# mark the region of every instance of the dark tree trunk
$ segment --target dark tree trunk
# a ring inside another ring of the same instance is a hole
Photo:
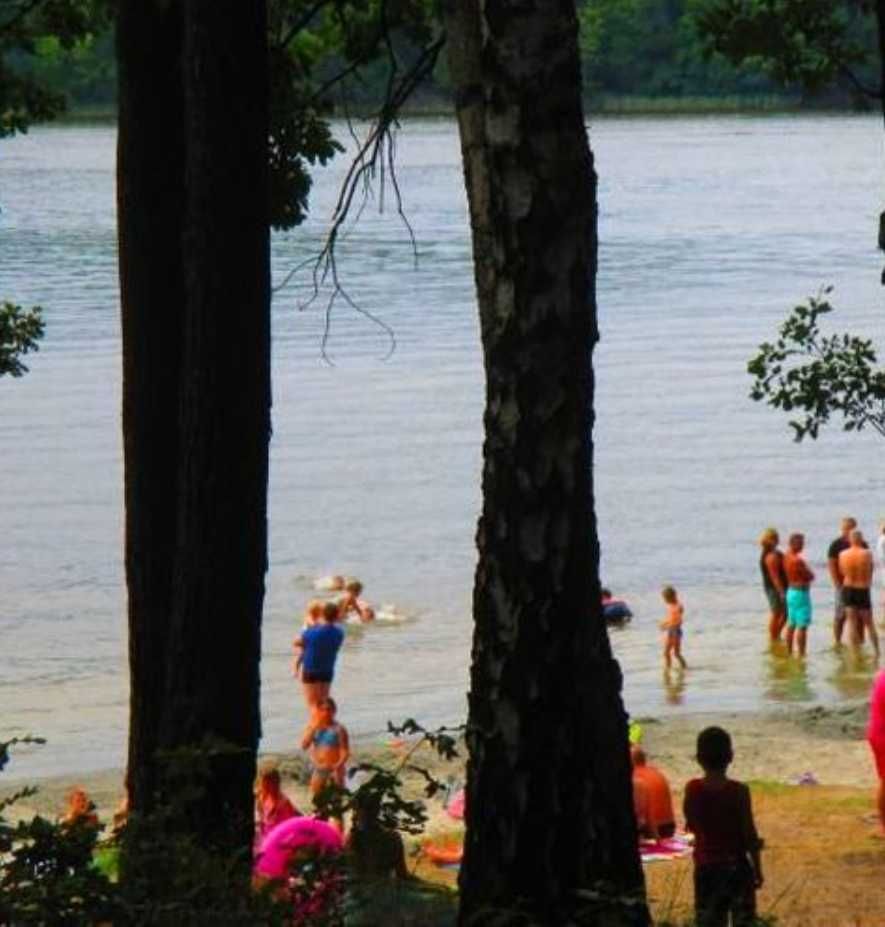
[[[186,0],[185,9],[186,214],[184,252],[187,311],[183,337],[178,533],[167,672],[166,711],[160,735],[166,747],[192,744],[208,734],[241,750],[222,761],[213,780],[206,826],[221,817],[240,822],[247,845],[252,825],[251,788],[260,727],[259,698],[260,621],[263,603],[267,542],[266,503],[270,425],[269,235],[267,219],[267,81],[265,4],[254,0]]]
[[[595,307],[596,239],[596,184],[581,108],[576,16],[573,0],[451,0],[447,10],[447,28],[473,234],[475,268],[487,383],[482,511],[477,538],[479,553],[474,600],[475,629],[469,712],[467,838],[460,880],[462,924],[485,923],[485,912],[519,911],[542,924],[643,924],[648,921],[633,815],[626,717],[620,696],[621,674],[611,652],[599,604],[598,549],[592,487],[593,347],[598,338]]]
[[[259,733],[260,624],[266,566],[266,501],[270,423],[269,239],[267,219],[267,117],[266,8],[263,0],[185,0],[169,3],[121,0],[119,21],[120,99],[118,194],[123,335],[127,570],[132,688],[128,779],[133,810],[149,811],[165,787],[157,751],[223,741],[234,750],[211,764],[205,799],[183,825],[194,833],[230,846],[247,846],[251,838],[251,788]],[[235,823],[234,830],[216,831],[221,820]]]
[[[166,648],[172,604],[172,584],[177,517],[178,418],[183,320],[185,302],[182,251],[185,165],[182,69],[180,65],[183,37],[181,5],[127,0],[120,3],[117,27],[119,74],[118,161],[117,188],[123,358],[123,416],[130,677],[130,729],[127,779],[133,808],[150,809],[156,787],[154,757],[157,748],[165,688]]]

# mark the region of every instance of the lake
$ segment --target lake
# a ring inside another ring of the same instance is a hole
[[[830,431],[815,443],[793,444],[784,417],[749,401],[746,361],[796,302],[832,283],[838,312],[832,325],[883,340],[881,265],[875,246],[883,176],[882,121],[867,115],[599,119],[589,126],[601,182],[596,480],[604,583],[628,599],[637,618],[611,638],[624,670],[626,707],[636,716],[710,710],[755,710],[781,702],[829,704],[866,695],[873,667],[832,653],[825,553],[842,514],[855,514],[871,536],[885,510],[880,473],[881,438]],[[341,719],[357,735],[373,735],[409,715],[429,724],[460,721],[466,710],[475,521],[479,510],[483,385],[464,190],[453,121],[406,121],[398,141],[399,181],[418,244],[417,267],[389,190],[381,214],[377,194],[341,244],[339,272],[358,305],[392,328],[397,346],[372,318],[336,303],[323,356],[324,302],[303,309],[311,284],[304,271],[276,292],[273,311],[274,406],[270,496],[270,568],[265,611],[262,672],[263,749],[294,749],[305,715],[290,671],[290,646],[314,577],[332,572],[358,575],[372,603],[394,603],[410,620],[350,633],[335,684]],[[22,752],[11,770],[22,777],[123,765],[128,708],[120,418],[120,341],[115,244],[113,127],[46,127],[0,145],[0,297],[45,307],[47,334],[27,377],[0,381],[0,737],[28,731],[49,738],[47,747]],[[818,575],[807,667],[768,653],[756,539],[766,525],[806,532],[808,559]],[[316,174],[310,222],[273,240],[274,281],[315,252],[330,214],[345,165],[345,158]],[[686,607],[684,652],[690,668],[681,681],[662,678],[658,626],[663,583],[676,584]]]

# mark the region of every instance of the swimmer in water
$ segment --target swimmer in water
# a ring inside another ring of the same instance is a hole
[[[363,588],[362,584],[357,580],[350,580],[344,586],[345,594],[340,598],[338,603],[341,615],[339,620],[346,621],[350,612],[354,612],[358,617],[361,623],[368,623],[374,620],[375,612],[365,601],[360,598]]]
[[[665,617],[660,623],[659,628],[665,632],[663,653],[666,670],[671,669],[671,659],[674,655],[683,670],[688,667],[681,653],[681,645],[683,633],[682,629],[684,609],[673,586],[667,585],[662,590],[662,598],[667,606],[667,612]]]

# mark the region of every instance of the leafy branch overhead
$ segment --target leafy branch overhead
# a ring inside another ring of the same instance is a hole
[[[876,50],[870,5],[861,0],[700,0],[696,3],[695,24],[710,53],[719,53],[735,65],[748,64],[764,70],[778,83],[797,86],[812,92],[819,91],[840,80],[848,83],[857,94],[875,98],[882,97],[876,79],[868,79],[865,67],[875,59]]]
[[[876,352],[870,340],[847,334],[824,335],[819,328],[819,318],[834,310],[825,297],[832,291],[826,287],[819,296],[810,298],[806,304],[796,306],[780,328],[777,342],[760,344],[758,354],[748,362],[748,372],[754,379],[750,397],[786,412],[801,415],[789,421],[798,442],[807,437],[816,438],[821,427],[830,421],[831,416],[842,416],[844,431],[860,431],[869,426],[885,438],[885,370],[877,366]]]
[[[22,355],[38,350],[38,342],[44,331],[40,307],[25,310],[20,306],[4,300],[0,305],[0,377],[6,375],[21,377],[29,368],[19,359]]]

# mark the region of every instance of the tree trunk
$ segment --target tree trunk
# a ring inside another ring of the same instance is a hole
[[[131,708],[128,780],[132,809],[143,813],[170,796],[157,751],[225,743],[231,750],[210,762],[204,802],[197,802],[183,828],[225,847],[250,845],[255,753],[260,732],[259,693],[260,626],[266,566],[266,503],[270,417],[269,236],[267,218],[267,119],[266,6],[263,0],[185,0],[169,3],[122,0],[119,19],[120,99],[118,191],[123,338],[127,572],[130,626]],[[220,821],[235,824],[219,832]]]
[[[121,0],[117,23],[119,90],[117,192],[123,362],[123,417],[130,679],[130,729],[127,782],[133,809],[149,810],[156,790],[154,756],[157,749],[165,686],[166,648],[172,604],[172,584],[177,517],[178,416],[183,322],[185,302],[181,243],[185,196],[183,89],[180,63],[183,38],[181,6],[136,0]]]
[[[267,205],[267,31],[265,3],[254,0],[186,0],[185,11],[186,212],[184,254],[187,309],[183,337],[178,528],[172,614],[168,650],[166,705],[161,740],[166,748],[193,744],[208,735],[239,749],[219,761],[207,799],[203,826],[210,827],[221,817],[241,826],[240,846],[250,842],[255,755],[260,734],[259,697],[260,626],[267,561],[267,490],[270,425],[270,298]]]
[[[477,538],[479,554],[474,597],[475,626],[468,729],[467,837],[460,879],[462,924],[483,923],[495,913],[509,911],[544,924],[646,924],[648,919],[633,814],[626,717],[620,697],[621,678],[601,615],[597,540],[592,487],[593,347],[598,338],[595,307],[596,237],[596,184],[581,108],[576,16],[573,0],[449,0],[447,29],[472,226],[475,269],[487,381],[482,511]]]

